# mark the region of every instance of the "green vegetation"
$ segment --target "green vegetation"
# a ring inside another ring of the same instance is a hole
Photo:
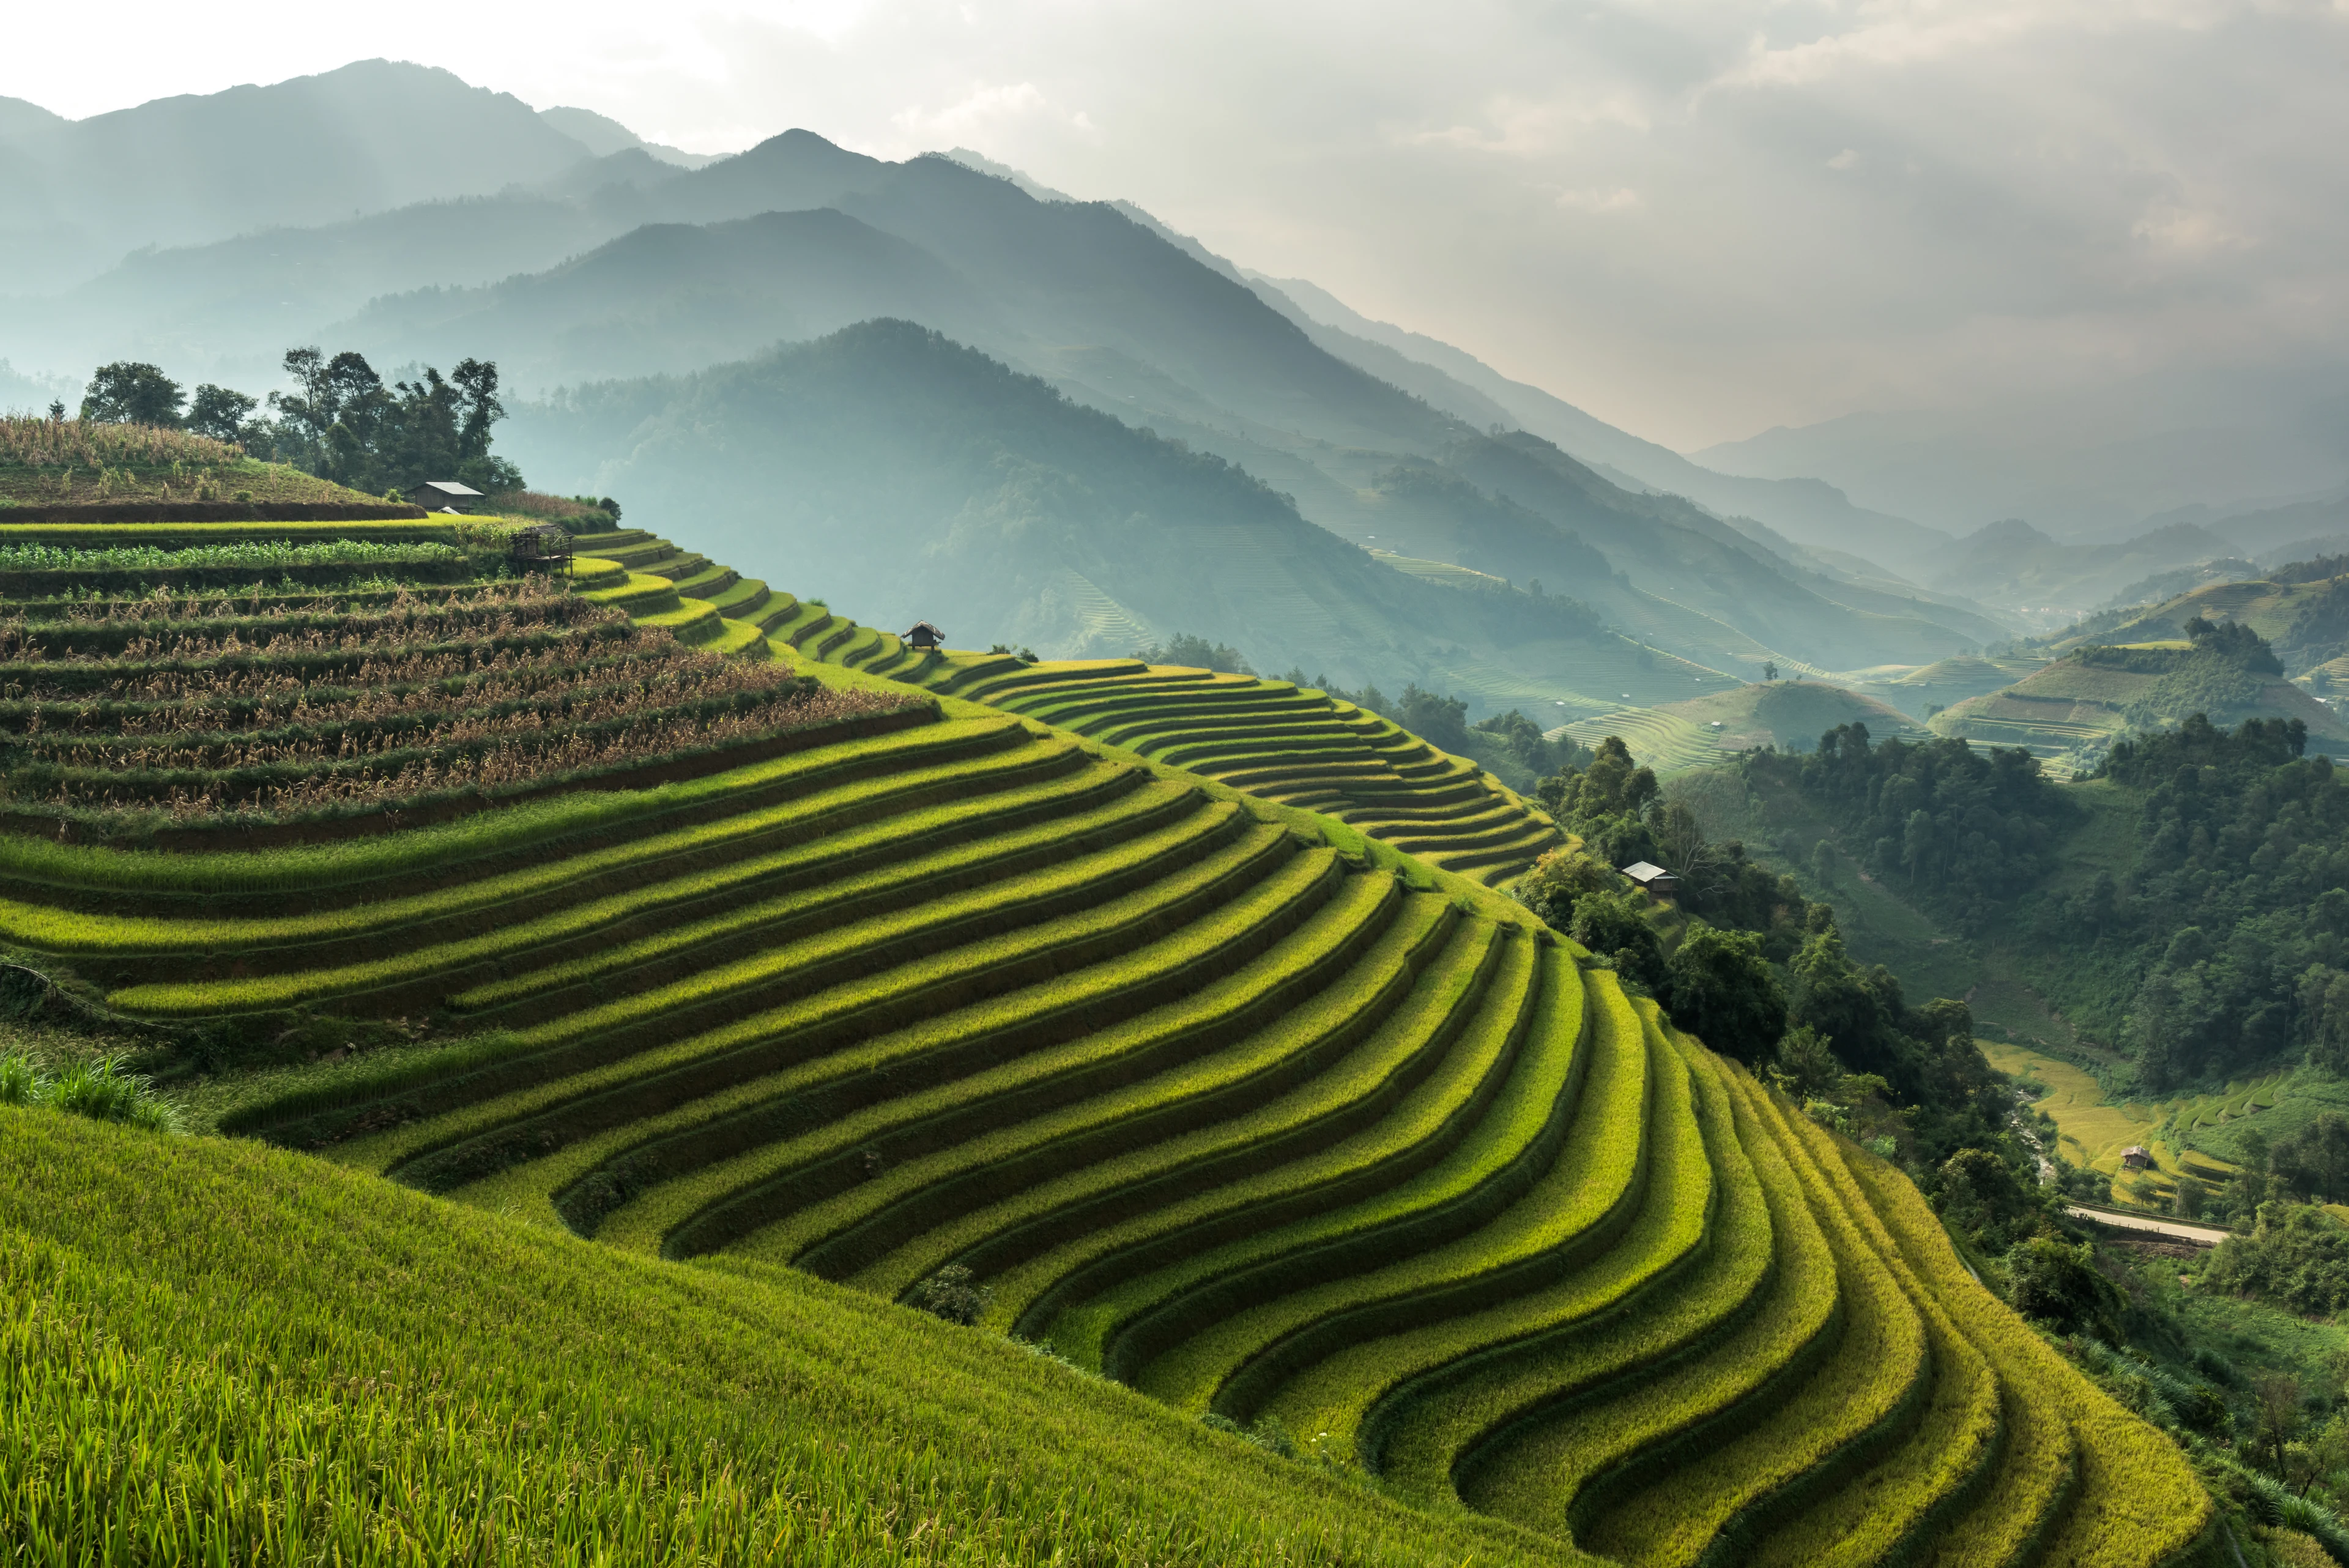
[[[329,358],[316,347],[289,349],[282,365],[298,389],[267,399],[275,420],[252,418],[261,400],[220,386],[200,386],[190,407],[181,387],[153,364],[122,361],[98,368],[80,406],[79,424],[111,423],[157,431],[187,430],[224,458],[243,454],[277,460],[332,483],[372,494],[398,494],[431,481],[456,480],[491,495],[523,490],[523,477],[512,463],[491,454],[492,426],[506,413],[497,395],[500,380],[495,362],[464,358],[446,377],[426,366],[416,381],[387,385],[361,354],[347,350]]]
[[[303,842],[197,837],[147,846],[0,838],[0,925],[59,1019],[118,1034],[188,1124],[246,1136],[156,1138],[16,1110],[0,1149],[0,1266],[15,1282],[9,1432],[65,1432],[89,1462],[57,1465],[0,1436],[0,1483],[45,1543],[111,1521],[114,1561],[199,1553],[536,1561],[619,1551],[644,1561],[833,1553],[841,1560],[1577,1561],[1593,1544],[1640,1561],[1867,1559],[1945,1530],[2004,1539],[2017,1497],[2057,1562],[2184,1562],[2212,1514],[2180,1452],[2070,1373],[1986,1295],[1969,1319],[1950,1241],[1920,1206],[1864,1189],[1868,1156],[1819,1123],[1877,1138],[1889,1082],[1781,1052],[1775,1087],[1673,1028],[1654,1002],[1479,880],[1573,861],[1560,828],[1487,775],[1363,708],[1283,681],[1156,665],[1040,665],[1009,654],[933,658],[636,531],[602,531],[574,592],[538,579],[284,605],[285,637],[191,658],[202,617],[25,620],[41,650],[0,720],[27,758],[88,711],[64,762],[142,743],[201,692],[213,737],[378,724],[403,691],[431,714],[645,690],[644,661],[832,718],[716,735],[677,775],[651,770],[385,832],[355,813],[296,821]],[[1847,961],[1802,900],[1702,836],[1690,847],[1722,923],[1671,930],[1658,989],[1760,1062],[1751,1003],[1794,955],[1782,1009],[1878,1044],[1928,1025]],[[1553,794],[1597,836],[1681,833],[1619,744]],[[2054,1399],[2083,1474],[2071,1514],[2043,1480],[2048,1443],[2004,1438],[2031,1398]],[[1547,877],[1571,913],[1627,909],[1572,872]],[[739,656],[691,653],[657,628],[705,619]],[[2120,1528],[2095,1487],[2115,1476],[2137,1502]]]
[[[146,1137],[0,1107],[0,1346],[8,1367],[0,1466],[14,1542],[37,1561],[116,1563],[336,1556],[346,1562],[802,1561],[1040,1564],[1064,1560],[1282,1561],[1303,1563],[1570,1563],[1585,1558],[1466,1517],[1432,1517],[1288,1463],[993,1336],[971,1334],[792,1272],[739,1263],[684,1270],[457,1209],[257,1146]],[[184,1222],[192,1215],[238,1216],[236,1224]]]
[[[1495,884],[1507,880],[1561,838],[1546,815],[1475,763],[1435,749],[1413,731],[1342,695],[1217,667],[1246,665],[1234,650],[1179,639],[1177,651],[1203,661],[1189,669],[1136,659],[1083,663],[1033,663],[1001,655],[936,654],[918,658],[894,638],[844,639],[818,654],[873,674],[1031,717],[1278,802],[1331,816],[1429,862]],[[1432,727],[1468,750],[1461,707],[1412,688],[1399,705],[1400,713],[1435,719]],[[1536,731],[1531,737],[1485,732],[1539,763],[1554,752]],[[810,641],[795,628],[786,633],[804,648]]]

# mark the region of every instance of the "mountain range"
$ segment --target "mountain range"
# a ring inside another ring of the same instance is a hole
[[[1742,678],[1770,663],[1811,672],[1926,662],[2002,640],[2024,626],[2004,608],[2051,597],[2068,546],[2051,540],[2016,556],[1998,530],[1955,539],[1796,472],[1727,473],[1626,433],[1446,344],[1361,317],[1309,281],[1247,272],[1128,203],[1073,202],[968,150],[889,163],[793,130],[722,160],[656,146],[591,110],[532,108],[438,70],[373,60],[316,77],[68,122],[22,103],[0,105],[0,159],[34,191],[0,244],[46,246],[45,266],[10,272],[29,291],[0,304],[14,378],[1,391],[33,404],[60,369],[117,357],[153,359],[177,375],[265,389],[287,344],[359,348],[386,370],[477,355],[500,362],[513,402],[538,405],[510,427],[509,448],[542,483],[604,489],[631,483],[730,509],[817,474],[774,460],[804,447],[715,417],[711,397],[753,397],[771,345],[813,342],[862,321],[899,320],[938,333],[1175,450],[1217,456],[1384,570],[1440,587],[1540,584],[1664,659]],[[1344,665],[1361,679],[1452,678],[1481,701],[1623,701],[1622,680],[1565,664],[1430,653],[1476,643],[1440,632],[1400,640],[1359,628]],[[986,612],[1061,651],[1094,649],[1110,624],[1288,646],[1282,618],[1176,627],[1134,605],[1070,619],[1032,590]],[[608,410],[629,408],[648,430],[687,410],[737,437],[701,453],[705,480],[677,485],[632,442],[591,451],[568,427],[618,443]],[[2187,521],[2127,555],[2126,581],[2230,552],[2225,536]],[[294,171],[246,178],[224,149],[262,140],[302,143]],[[167,202],[143,202],[141,183],[200,163]],[[856,448],[874,464],[926,461],[875,436]],[[1031,585],[1071,565],[1054,556],[1002,579]],[[2326,532],[2323,504],[2276,526]],[[143,162],[131,150],[169,136],[173,159]],[[998,493],[975,480],[958,504],[984,510]],[[749,538],[729,546],[753,569],[770,565]],[[736,531],[750,512],[709,521]]]

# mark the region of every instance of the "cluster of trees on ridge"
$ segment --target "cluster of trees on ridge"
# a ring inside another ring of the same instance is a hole
[[[98,368],[88,386],[77,416],[83,420],[180,429],[243,448],[252,458],[285,462],[334,483],[370,493],[401,493],[428,482],[453,479],[490,494],[522,491],[525,479],[512,462],[491,452],[492,425],[504,416],[496,362],[468,357],[446,376],[428,366],[413,379],[387,383],[361,354],[348,349],[329,357],[315,346],[288,349],[282,363],[297,389],[270,394],[265,403],[274,418],[256,416],[262,400],[216,384],[199,384],[191,400],[183,387],[150,362],[117,361]],[[53,421],[67,417],[61,400],[48,410]]]

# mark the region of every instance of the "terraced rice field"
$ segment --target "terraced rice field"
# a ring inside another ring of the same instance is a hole
[[[2223,1092],[2151,1102],[2106,1103],[2104,1090],[2093,1075],[2079,1067],[2023,1046],[1980,1041],[1985,1055],[1997,1069],[2046,1085],[2050,1093],[2035,1105],[2056,1122],[2062,1152],[2073,1164],[2109,1175],[2117,1186],[2124,1176],[2121,1151],[2133,1145],[2146,1147],[2155,1159],[2154,1168],[2146,1172],[2164,1199],[2171,1195],[2180,1171],[2210,1182],[2222,1181],[2237,1168],[2228,1161],[2196,1147],[2197,1137],[2276,1106],[2290,1073],[2281,1072],[2230,1083]],[[2127,1201],[2125,1193],[2115,1192],[2115,1201]]]
[[[65,958],[120,1012],[259,1042],[319,1013],[435,1018],[434,1043],[361,1055],[290,1092],[249,1098],[226,1128],[643,1257],[792,1268],[883,1299],[908,1299],[957,1266],[983,1286],[978,1326],[1015,1334],[1189,1415],[1222,1417],[1444,1513],[1465,1507],[1523,1526],[1527,1554],[1640,1563],[2167,1564],[2201,1552],[2212,1509],[2178,1449],[2078,1376],[1969,1277],[1904,1179],[1809,1122],[1473,879],[1551,830],[1482,779],[1312,692],[1193,671],[957,659],[920,670],[893,639],[798,601],[764,602],[775,659],[833,658],[832,686],[909,695],[874,668],[929,682],[931,701],[724,769],[638,791],[586,791],[397,833],[240,853],[159,854],[0,838],[0,940]],[[610,537],[583,594],[635,593],[662,542]]]
[[[1682,717],[1649,708],[1630,708],[1568,724],[1558,732],[1592,749],[1609,734],[1621,738],[1636,761],[1663,775],[1712,765],[1722,760],[1722,748],[1716,736]]]
[[[1024,715],[1281,804],[1329,816],[1439,867],[1497,886],[1566,840],[1550,817],[1472,763],[1443,753],[1378,715],[1286,681],[1121,660],[1026,664],[1015,659],[961,654],[916,655],[895,638],[828,619],[783,628],[781,634],[802,652],[871,674]]]

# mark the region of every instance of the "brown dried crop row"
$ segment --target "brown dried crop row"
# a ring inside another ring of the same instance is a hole
[[[171,691],[166,698],[147,690],[128,697],[119,688],[101,697],[0,705],[0,726],[43,736],[161,737],[166,735],[315,726],[494,705],[554,692],[593,691],[640,676],[635,672],[673,673],[682,659],[733,671],[743,667],[672,643],[632,647],[615,656],[580,661],[567,649],[496,650],[491,659],[468,663],[455,656],[363,664],[350,686],[314,684],[291,675],[233,667],[212,677],[160,677],[146,685]]]
[[[519,736],[588,727],[633,715],[659,718],[686,706],[750,712],[794,700],[797,693],[790,689],[729,692],[656,703],[650,691],[632,687],[605,691],[589,700],[449,716],[426,727],[386,725],[376,731],[355,725],[325,733],[295,732],[272,737],[227,737],[160,744],[136,740],[114,746],[87,738],[70,738],[61,742],[29,742],[17,748],[14,765],[22,770],[47,765],[73,770],[123,770],[139,772],[233,771],[259,767],[319,767],[402,752],[471,747]]]
[[[574,730],[549,738],[544,732],[500,738],[477,751],[410,758],[396,769],[363,763],[353,768],[317,772],[288,781],[155,781],[151,793],[111,770],[57,781],[51,790],[33,798],[65,807],[104,810],[160,809],[177,824],[231,815],[278,819],[336,806],[368,805],[458,789],[491,790],[564,774],[648,764],[682,753],[755,740],[791,730],[905,705],[895,693],[817,690],[800,700],[749,712],[652,718],[597,734]]]
[[[128,615],[0,620],[0,661],[61,663],[183,661],[367,649],[381,641],[393,648],[470,637],[512,636],[523,628],[585,627],[623,623],[626,612],[565,594],[498,592],[492,584],[490,591],[435,600],[418,596],[366,612],[297,612],[273,607],[252,615],[181,618]],[[75,647],[91,632],[105,632],[101,646]]]
[[[47,731],[29,735],[14,749],[16,765],[44,763],[72,768],[114,767],[144,770],[215,770],[336,761],[399,750],[473,744],[484,739],[543,729],[595,724],[613,718],[724,704],[745,710],[794,699],[804,680],[776,666],[740,666],[715,660],[677,664],[629,679],[591,686],[576,684],[452,712],[450,701],[438,692],[410,693],[409,701],[369,693],[346,704],[351,713],[338,722],[312,717],[279,731],[196,730],[157,714],[155,728],[105,736]]]
[[[0,681],[0,703],[24,703],[21,721],[28,728],[55,726],[61,716],[113,705],[194,705],[296,701],[305,693],[343,692],[347,687],[446,686],[527,670],[581,670],[629,661],[713,657],[689,649],[661,629],[597,624],[587,637],[543,638],[519,643],[440,644],[423,651],[368,656],[358,660],[241,662],[157,670],[98,684],[62,686],[33,680]],[[618,649],[616,652],[588,653],[599,644]]]

